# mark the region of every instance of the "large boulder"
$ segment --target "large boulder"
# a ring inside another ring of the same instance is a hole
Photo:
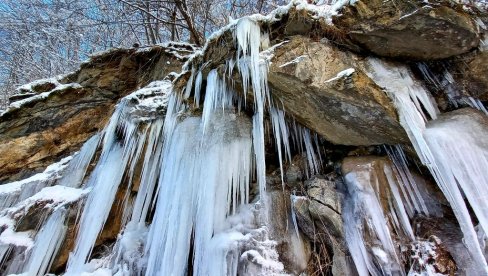
[[[351,5],[344,6],[340,11],[340,15],[334,18],[333,23],[356,43],[365,49],[381,56],[397,58],[406,58],[420,60],[439,59],[446,58],[465,53],[476,47],[480,41],[476,22],[461,7],[447,1],[439,0],[434,1],[408,0],[385,1],[381,0],[360,0]]]
[[[313,130],[334,144],[353,145],[367,145],[403,143],[408,141],[406,134],[400,125],[392,102],[381,88],[377,85],[361,70],[357,68],[357,64],[361,62],[361,58],[353,53],[344,51],[327,42],[320,42],[301,36],[295,36],[289,41],[276,49],[269,68],[268,80],[273,96],[281,100],[286,111],[304,125]]]

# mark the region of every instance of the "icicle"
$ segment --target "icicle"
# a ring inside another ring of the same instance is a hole
[[[183,97],[184,99],[188,99],[190,97],[193,86],[193,82],[195,77],[195,73],[196,71],[195,67],[192,67],[191,74],[186,86],[185,92]]]
[[[27,276],[34,275],[44,275],[49,272],[50,267],[62,243],[67,229],[66,223],[67,209],[61,208],[53,212],[45,224],[40,230],[36,237],[35,243],[26,269],[23,274]]]
[[[200,69],[197,74],[195,82],[195,86],[194,101],[195,106],[198,108],[200,103],[201,87],[203,78],[201,69]]]
[[[397,186],[401,186],[402,183],[398,184],[391,167],[387,165],[384,165],[383,170],[384,173],[387,178],[391,193],[393,194],[395,207],[391,206],[392,214],[396,215],[397,221],[400,217],[400,221],[398,221],[399,226],[401,227],[403,231],[411,240],[415,239],[412,228],[410,224],[409,218],[406,212],[406,208],[405,207]]]
[[[478,139],[486,137],[488,131],[480,124],[474,121],[471,117],[459,115],[449,120],[438,120],[430,123],[425,132],[424,136],[436,160],[439,172],[445,179],[444,186],[445,191],[450,195],[462,193],[458,190],[462,189],[476,216],[485,232],[488,232],[488,206],[486,192],[488,185],[488,176],[485,169],[488,168],[488,153]]]
[[[134,203],[131,221],[139,223],[144,223],[148,213],[152,196],[155,190],[157,180],[159,172],[160,161],[162,152],[162,143],[161,139],[162,121],[158,120],[152,124],[149,135],[144,158],[142,172],[140,181],[140,185],[138,189],[138,194]]]
[[[210,71],[207,78],[207,85],[202,118],[203,129],[204,133],[210,116],[215,110],[220,109],[223,111],[227,108],[228,109],[232,109],[236,93],[228,88],[223,80],[219,78],[217,70],[213,69],[215,70]]]
[[[465,153],[474,150],[471,146],[466,147],[465,143],[459,139],[442,140],[447,136],[453,137],[451,130],[438,133],[431,129],[429,138],[426,131],[426,117],[423,111],[422,107],[428,112],[431,118],[435,120],[438,112],[433,101],[429,97],[427,91],[421,86],[415,83],[410,76],[410,72],[406,68],[390,66],[385,62],[370,57],[369,61],[372,71],[367,73],[380,85],[386,88],[387,92],[392,99],[399,113],[400,122],[406,131],[422,163],[429,168],[438,185],[450,203],[464,236],[464,241],[471,255],[480,268],[480,273],[488,274],[488,265],[482,252],[467,208],[461,192],[458,187],[458,180],[462,188],[468,190],[477,186],[469,186],[471,176],[475,178],[483,175],[476,166],[480,165],[470,161],[464,164],[457,160],[462,160]],[[455,156],[444,157],[442,151],[446,147],[455,152],[463,147]],[[475,215],[479,216],[481,210],[477,210]],[[479,204],[476,208],[483,206]],[[486,158],[481,153],[482,158]]]
[[[107,127],[105,131],[104,141],[102,155],[86,186],[92,190],[87,199],[80,219],[75,249],[70,255],[68,262],[66,274],[69,275],[81,273],[84,265],[90,255],[98,234],[102,229],[111,209],[119,185],[125,172],[126,166],[136,150],[136,146],[139,141],[136,134],[137,130],[137,126],[125,120],[123,116],[123,110],[125,106],[124,100],[118,107]],[[116,139],[119,126],[122,127],[123,134],[123,141],[120,142]]]
[[[424,200],[418,188],[418,186],[411,173],[408,167],[405,155],[400,145],[398,145],[394,147],[386,147],[387,153],[392,161],[401,180],[400,183],[400,187],[403,195],[406,200],[406,204],[411,209],[415,209],[415,211],[419,213],[423,213],[429,217],[429,212],[426,205]],[[414,213],[410,211],[412,213],[410,216]]]
[[[26,199],[32,196],[44,188],[52,185],[56,180],[60,178],[64,170],[68,167],[69,163],[72,159],[71,155],[49,166],[41,173],[36,174],[26,179],[0,185],[0,211],[13,206],[17,203]]]
[[[266,178],[265,157],[264,134],[263,132],[264,130],[261,119],[259,114],[255,114],[253,117],[253,130],[252,132],[255,158],[255,162],[257,176],[257,180],[259,187],[259,193],[261,197],[265,197],[266,185]]]
[[[261,31],[258,23],[249,18],[243,18],[238,21],[234,34],[237,42],[238,49],[237,54],[237,66],[241,75],[244,94],[248,92],[249,81],[251,81],[254,97],[255,110],[256,114],[253,118],[253,141],[256,163],[258,184],[260,188],[260,195],[263,196],[266,188],[266,171],[264,141],[264,112],[266,100],[269,102],[269,94],[267,84],[267,63],[261,63],[259,53],[261,41]]]
[[[209,113],[205,127],[210,130],[202,137],[203,126],[201,118],[190,117],[178,124],[164,149],[163,159],[159,184],[159,197],[154,218],[150,228],[145,250],[148,255],[147,275],[185,275],[190,249],[190,242],[193,226],[194,228],[194,270],[197,275],[213,275],[206,273],[212,263],[226,264],[226,260],[206,260],[213,257],[206,252],[212,252],[212,235],[216,235],[225,228],[225,217],[231,213],[226,210],[236,210],[232,205],[238,205],[248,200],[251,163],[251,149],[250,124],[234,114]]]
[[[467,97],[466,101],[465,99],[467,105],[468,105],[483,112],[486,115],[488,115],[488,111],[484,106],[482,102],[478,99],[471,97]]]
[[[99,134],[95,134],[83,145],[80,151],[70,162],[68,167],[64,173],[59,183],[59,185],[76,188],[80,186],[86,174],[86,172],[99,144],[101,137]]]
[[[381,264],[381,269],[387,274],[402,272],[401,267],[386,219],[381,205],[372,186],[373,177],[367,172],[359,172],[350,172],[344,177],[347,184],[350,198],[346,202],[346,207],[343,214],[346,241],[357,269],[361,276],[368,275],[368,271],[373,275],[381,275],[378,268],[375,267],[371,254],[375,256],[377,262]],[[372,253],[367,251],[363,238],[365,232],[372,233],[381,244],[381,248],[373,248]],[[368,230],[364,229],[365,226]]]
[[[281,129],[280,121],[279,123],[280,118],[279,111],[274,108],[270,108],[270,113],[271,121],[273,128],[273,133],[274,133],[276,149],[278,153],[279,162],[282,187],[283,191],[285,189],[284,185],[284,174],[283,165],[282,148],[282,144],[287,142],[284,141],[288,141],[288,137],[282,137],[283,134]]]

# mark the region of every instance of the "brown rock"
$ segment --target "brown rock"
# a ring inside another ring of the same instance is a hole
[[[268,79],[273,96],[283,103],[285,110],[300,122],[333,143],[347,145],[366,145],[403,143],[408,141],[406,134],[400,125],[393,105],[383,90],[379,87],[356,66],[361,58],[351,53],[342,51],[328,43],[315,42],[307,38],[298,36],[277,49],[269,69]]]
[[[73,153],[91,136],[102,129],[111,115],[116,102],[122,97],[153,80],[162,79],[164,75],[181,66],[182,61],[170,53],[166,53],[166,48],[158,45],[145,51],[138,52],[134,49],[124,49],[114,50],[94,57],[77,71],[60,80],[61,83],[73,83],[73,85],[55,89],[45,98],[34,100],[15,109],[11,109],[0,116],[0,183],[16,180],[30,175],[41,170],[61,157]]]
[[[340,15],[334,18],[334,24],[349,36],[352,40],[365,49],[381,56],[400,58],[407,58],[419,60],[440,59],[465,53],[479,45],[479,34],[474,20],[460,8],[453,5],[447,1],[438,0],[426,2],[418,0],[414,1],[408,0],[389,1],[377,0],[360,0],[351,5],[344,6],[340,11]]]

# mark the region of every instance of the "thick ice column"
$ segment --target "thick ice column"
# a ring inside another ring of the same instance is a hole
[[[66,223],[67,209],[61,208],[53,212],[45,224],[40,230],[36,237],[35,243],[31,253],[27,268],[25,269],[23,274],[27,276],[44,275],[49,272],[49,269],[62,243],[67,229]]]
[[[452,198],[462,190],[474,211],[479,222],[485,233],[488,232],[488,145],[485,138],[488,137],[488,118],[480,112],[468,108],[455,111],[441,115],[439,119],[428,123],[424,136],[434,156],[441,174],[446,177],[445,189]]]
[[[227,265],[226,261],[211,259],[212,238],[227,227],[225,221],[227,216],[233,213],[240,204],[245,203],[248,199],[251,164],[251,126],[249,120],[227,111],[225,115],[221,112],[207,113],[204,135],[202,119],[195,117],[189,117],[177,125],[164,149],[156,212],[151,226],[146,245],[146,254],[149,254],[146,275],[185,275],[190,254],[190,241],[194,232],[193,245],[194,249],[193,266],[195,275],[209,275],[208,271],[220,271],[220,269],[214,270],[214,265]]]

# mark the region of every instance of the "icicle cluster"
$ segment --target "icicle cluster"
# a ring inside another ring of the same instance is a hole
[[[379,163],[380,168],[377,170],[371,167],[371,164],[364,164],[362,169],[358,169],[345,175],[345,179],[348,189],[348,198],[345,203],[343,215],[344,227],[347,245],[355,263],[359,275],[384,275],[405,274],[402,265],[392,233],[406,238],[411,241],[415,240],[413,232],[405,206],[404,198],[399,191],[399,186],[404,189],[402,180],[397,171],[387,163]],[[381,202],[378,195],[386,193],[384,197],[388,199],[387,203]],[[379,186],[381,178],[386,178],[387,187]]]
[[[487,200],[480,200],[480,192],[485,189],[488,182],[484,177],[486,166],[486,153],[473,142],[476,138],[469,129],[457,129],[441,130],[443,127],[428,127],[426,124],[429,118],[436,122],[439,112],[434,102],[427,91],[409,77],[410,73],[408,69],[396,66],[390,66],[386,62],[370,58],[369,63],[371,69],[368,73],[378,84],[382,85],[393,100],[400,116],[400,122],[406,131],[419,157],[424,165],[428,167],[432,175],[449,202],[459,223],[464,236],[464,241],[481,274],[488,274],[488,266],[480,245],[467,207],[463,198],[463,192],[467,195],[476,195],[467,198],[479,221],[484,222],[488,204]],[[481,224],[485,232],[487,227]],[[471,157],[465,157],[469,152]]]

